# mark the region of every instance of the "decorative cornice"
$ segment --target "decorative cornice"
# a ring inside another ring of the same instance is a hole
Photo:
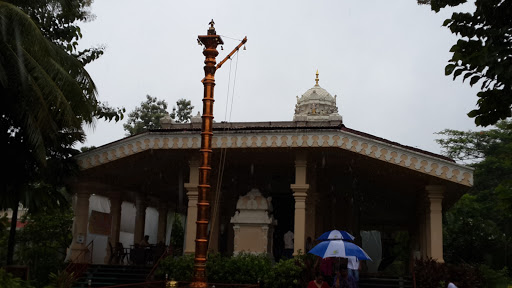
[[[212,148],[299,148],[336,147],[376,159],[467,186],[473,186],[473,172],[472,168],[419,152],[345,131],[336,130],[283,131],[276,130],[258,131],[216,131],[212,140]],[[200,134],[198,130],[189,132],[174,132],[170,133],[150,132],[123,139],[76,156],[79,166],[83,170],[102,165],[144,151],[156,149],[200,149]]]

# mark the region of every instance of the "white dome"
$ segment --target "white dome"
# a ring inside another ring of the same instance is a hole
[[[301,97],[298,102],[299,103],[305,102],[308,101],[324,101],[335,104],[335,98],[329,93],[324,89],[322,88],[317,84],[316,85],[305,92]]]
[[[333,97],[329,92],[319,86],[318,70],[315,79],[316,83],[313,87],[306,91],[301,97],[297,97],[297,103],[295,107],[294,121],[310,121],[341,120],[341,117],[338,113],[338,109],[336,105],[336,96]]]

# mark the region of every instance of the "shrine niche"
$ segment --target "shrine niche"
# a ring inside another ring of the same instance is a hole
[[[272,253],[273,237],[273,229],[277,222],[272,215],[272,210],[271,197],[265,198],[258,189],[253,189],[243,196],[240,196],[237,202],[235,215],[231,219],[234,231],[234,247],[233,254],[235,255],[241,252],[245,252],[257,254],[260,253],[266,253],[270,255]]]

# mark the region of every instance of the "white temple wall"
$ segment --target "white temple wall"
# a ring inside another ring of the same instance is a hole
[[[89,223],[86,241],[87,244],[94,240],[93,246],[92,263],[95,264],[103,264],[104,262],[105,256],[108,251],[108,236],[106,235],[94,234],[89,232]],[[93,210],[104,213],[110,213],[110,202],[108,198],[101,196],[96,195],[92,195],[89,199],[89,220]]]
[[[361,231],[360,233],[362,240],[362,247],[365,252],[369,255],[372,261],[365,261],[369,273],[376,273],[380,264],[382,260],[382,244],[380,231],[372,230],[370,231]]]
[[[121,219],[119,240],[123,245],[125,247],[129,247],[134,244],[135,209],[135,204],[128,202],[123,202],[121,206]],[[108,243],[109,235],[103,235],[90,233],[88,228],[86,240],[87,244],[94,240],[94,244],[92,259],[92,264],[101,264],[105,263],[105,256],[109,250]],[[150,236],[149,242],[152,244],[156,244],[158,224],[158,212],[154,207],[149,207],[146,209],[145,230],[145,234]],[[92,195],[89,199],[89,218],[93,210],[103,213],[110,213],[110,200],[106,197],[96,195]]]
[[[149,241],[147,241],[151,244],[157,244],[158,226],[158,217],[159,213],[158,212],[154,207],[147,207],[146,212],[144,234],[149,236]]]

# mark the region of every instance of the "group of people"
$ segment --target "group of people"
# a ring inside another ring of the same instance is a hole
[[[316,274],[314,280],[310,281],[307,288],[357,288],[359,280],[360,261],[355,257],[350,257],[346,258],[326,258],[319,260],[319,270]]]
[[[337,270],[332,282],[331,285],[325,281],[323,275],[320,273],[317,274],[314,280],[310,281],[307,288],[331,288],[329,287],[338,288],[357,288],[358,284],[356,280],[348,273],[348,269],[343,268],[338,270]]]

